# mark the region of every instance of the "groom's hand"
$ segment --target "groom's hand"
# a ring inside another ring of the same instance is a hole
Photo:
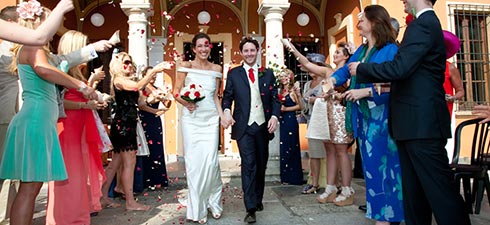
[[[232,116],[231,113],[232,112],[228,109],[226,109],[225,111],[224,109],[223,117],[221,121],[221,124],[225,129],[229,127],[229,126],[234,124],[235,122],[235,121]]]
[[[278,121],[276,116],[272,116],[270,120],[268,122],[268,132],[270,133],[274,133],[277,128]]]

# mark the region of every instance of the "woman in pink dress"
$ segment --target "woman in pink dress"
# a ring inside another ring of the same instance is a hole
[[[100,102],[85,99],[82,94],[71,87],[64,95],[64,105],[66,118],[60,118],[57,125],[59,138],[62,152],[68,176],[68,180],[48,182],[48,202],[46,220],[46,224],[61,224],[65,225],[76,224],[90,224],[90,213],[100,211],[101,185],[105,177],[104,171],[100,155],[103,145],[96,124],[93,110],[100,109],[108,105],[104,102]],[[66,54],[84,47],[87,43],[87,36],[77,31],[69,31],[62,36],[58,48],[58,54]],[[75,78],[84,82],[87,82],[78,65],[69,70],[68,74]]]

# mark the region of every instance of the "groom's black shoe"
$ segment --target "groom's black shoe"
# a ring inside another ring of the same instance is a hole
[[[249,223],[256,223],[256,216],[255,212],[247,212],[247,214],[245,218],[244,217],[244,222]]]
[[[256,209],[256,211],[263,211],[264,207],[265,206],[261,203],[258,203]]]

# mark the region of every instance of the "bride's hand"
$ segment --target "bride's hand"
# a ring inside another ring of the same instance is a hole
[[[188,112],[192,113],[197,107],[198,106],[194,103],[190,103],[189,101],[188,105],[187,103],[185,107],[190,111]]]

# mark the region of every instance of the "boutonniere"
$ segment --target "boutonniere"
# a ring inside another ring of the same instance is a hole
[[[265,69],[264,67],[259,67],[258,70],[258,76],[259,78],[263,76],[264,75]]]

